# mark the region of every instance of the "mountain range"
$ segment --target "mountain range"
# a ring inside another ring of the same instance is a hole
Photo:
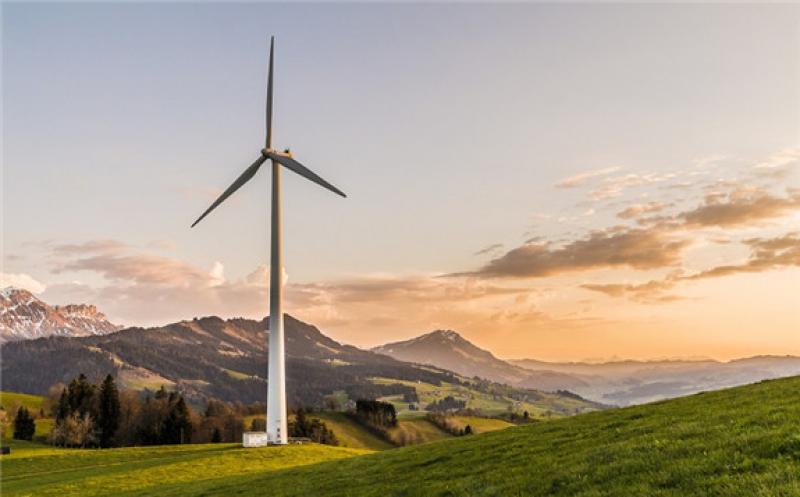
[[[544,392],[570,391],[598,404],[625,406],[781,377],[800,374],[800,357],[788,356],[760,356],[724,362],[712,360],[618,361],[602,363],[572,362],[547,362],[534,359],[502,360],[451,330],[437,330],[409,340],[385,344],[369,351],[338,343],[313,326],[286,315],[287,358],[290,400],[298,404],[318,405],[332,392],[344,392],[348,398],[389,396],[408,393],[415,389],[401,382],[456,383],[476,378],[510,386],[514,395],[535,397]],[[50,306],[25,290],[7,288],[0,293],[0,340],[5,343],[2,348],[2,388],[41,395],[54,383],[65,382],[82,372],[98,378],[113,371],[124,386],[137,389],[158,388],[161,384],[179,388],[197,401],[210,397],[246,402],[262,401],[266,384],[267,321],[207,317],[149,329],[131,328],[120,330],[92,305]],[[375,378],[398,380],[395,384]]]
[[[68,382],[82,372],[95,383],[111,372],[122,387],[137,390],[155,390],[163,386],[181,391],[190,402],[201,404],[210,398],[242,403],[265,402],[267,389],[268,319],[258,321],[238,318],[225,320],[212,316],[151,328],[129,328],[108,334],[77,337],[56,336],[4,343],[0,350],[3,359],[0,374],[3,390],[44,395],[55,385]],[[392,398],[406,406],[416,398],[418,386],[429,390],[454,389],[465,399],[490,398],[495,408],[526,404],[532,409],[566,415],[605,407],[568,392],[550,393],[472,380],[440,368],[413,364],[335,341],[315,327],[285,314],[285,327],[287,370],[287,395],[290,405],[322,407],[334,396],[341,405],[362,398]]]
[[[616,361],[601,363],[569,362],[549,362],[532,359],[502,361],[489,351],[479,348],[453,330],[438,330],[409,340],[382,345],[372,350],[401,360],[431,365],[451,370],[468,377],[476,376],[511,385],[548,391],[569,390],[589,399],[606,404],[625,406],[751,383],[763,380],[800,374],[800,356],[759,356],[723,362],[714,360]]]
[[[105,315],[97,310],[94,305],[76,304],[61,306],[50,306],[26,290],[12,287],[7,287],[0,291],[0,343],[5,342],[32,339],[53,336],[83,336],[107,334],[121,329],[121,327],[109,322]]]

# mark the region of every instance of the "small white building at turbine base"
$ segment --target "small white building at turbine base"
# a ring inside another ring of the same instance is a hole
[[[265,432],[243,432],[243,447],[249,448],[256,447],[262,447],[267,446],[269,442],[268,438],[268,434]]]

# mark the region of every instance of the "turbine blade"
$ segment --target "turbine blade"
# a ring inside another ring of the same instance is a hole
[[[274,36],[271,37],[268,76],[267,100],[266,103],[266,149],[272,149],[272,112],[273,90],[273,72],[274,40]]]
[[[262,155],[237,178],[234,183],[229,186],[214,202],[191,226],[192,228],[196,225],[213,210],[237,190],[254,176],[262,164],[266,161],[267,157]]]
[[[268,156],[273,160],[281,164],[292,171],[321,186],[341,196],[346,198],[346,194],[340,190],[294,159],[288,155],[284,155],[273,152],[268,152]]]

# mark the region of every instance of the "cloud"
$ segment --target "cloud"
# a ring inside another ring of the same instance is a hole
[[[120,282],[129,282],[134,284],[186,286],[214,286],[215,278],[209,273],[177,259],[149,254],[118,254],[109,253],[89,256],[67,261],[58,265],[54,271],[56,274],[71,271],[91,271],[102,275],[105,279]]]
[[[493,260],[474,272],[457,273],[452,276],[506,277],[513,278],[531,278],[551,276],[569,272],[618,267],[630,267],[636,269],[650,269],[673,265],[679,262],[681,254],[689,242],[685,240],[674,238],[662,229],[632,229],[624,227],[617,227],[593,232],[586,237],[555,248],[550,243],[531,243],[520,246]]]
[[[600,169],[588,171],[566,178],[558,182],[555,186],[558,188],[574,188],[585,184],[594,179],[602,177],[620,170],[621,168],[617,166],[613,166]]]
[[[744,244],[750,247],[751,252],[747,261],[740,264],[722,265],[703,270],[690,275],[672,274],[661,280],[653,280],[640,284],[586,284],[580,286],[585,289],[603,293],[611,297],[626,297],[632,300],[645,303],[655,303],[675,300],[681,297],[665,293],[682,282],[727,276],[740,273],[758,273],[785,267],[800,266],[800,232],[791,232],[779,237],[771,238],[756,238],[745,240]]]
[[[619,197],[626,189],[665,181],[672,179],[677,175],[671,173],[663,174],[647,173],[649,174],[630,174],[608,178],[605,178],[601,186],[589,192],[590,199],[596,201],[604,200]]]
[[[611,297],[627,297],[635,301],[643,303],[661,303],[684,299],[683,297],[663,293],[673,288],[675,284],[674,280],[664,279],[666,280],[652,280],[648,282],[640,284],[582,284],[581,288],[606,294]]]
[[[694,280],[706,278],[725,276],[737,273],[748,273],[761,272],[783,267],[800,266],[800,232],[792,232],[776,238],[755,238],[743,241],[752,250],[748,261],[742,264],[726,265],[720,265],[680,279],[684,280]]]
[[[757,174],[775,176],[782,176],[788,173],[790,168],[800,163],[800,148],[787,148],[772,155],[763,161],[757,163],[754,167],[756,170]]]
[[[306,302],[334,301],[342,303],[349,302],[371,303],[385,301],[421,303],[469,301],[494,296],[528,294],[532,290],[490,284],[473,278],[467,278],[460,280],[450,280],[433,276],[409,276],[379,277],[361,277],[348,280],[293,285],[293,291],[297,293],[305,293]]]
[[[644,214],[651,214],[660,212],[670,204],[656,201],[652,201],[642,204],[634,204],[617,213],[617,217],[627,220],[641,217]]]
[[[92,287],[78,282],[54,285],[48,292],[48,298],[55,302],[94,302],[116,322],[127,325],[155,325],[202,315],[239,316],[261,318],[268,313],[270,267],[263,264],[241,278],[227,278],[223,261],[215,261],[211,268],[205,269],[175,258],[156,255],[123,244],[92,241],[64,248],[51,246],[52,256],[58,255],[55,271],[60,274],[87,272],[101,276],[105,282]],[[301,318],[326,327],[352,326],[363,331],[378,323],[400,329],[412,323],[423,331],[433,323],[453,327],[468,317],[472,321],[486,320],[496,309],[484,309],[482,304],[498,301],[524,315],[526,311],[521,307],[532,305],[528,297],[536,290],[500,285],[474,278],[447,279],[431,275],[368,275],[323,282],[290,283],[284,270],[283,275],[286,309]]]
[[[2,272],[0,275],[0,288],[4,288],[9,286],[27,290],[35,294],[39,294],[45,291],[46,285],[38,281],[30,275],[23,273],[8,273]]]
[[[77,244],[60,244],[50,247],[53,253],[59,255],[75,255],[97,253],[106,253],[104,254],[120,253],[130,249],[129,245],[117,240],[111,239],[100,239],[96,240],[92,240]]]
[[[765,220],[780,217],[800,209],[800,191],[790,191],[789,197],[777,197],[763,191],[740,188],[729,192],[713,192],[708,194],[702,204],[694,209],[681,214],[676,218],[681,221],[688,227],[734,227],[759,223]]]
[[[225,282],[224,267],[223,263],[219,261],[215,261],[209,274],[212,280],[212,285],[219,285]]]
[[[503,245],[502,243],[496,243],[488,246],[475,252],[474,255],[478,256],[496,252],[501,249],[502,249]]]
[[[570,240],[554,242],[534,237],[520,246],[510,249],[475,270],[452,273],[451,277],[500,278],[543,278],[571,272],[588,271],[610,268],[654,269],[678,266],[686,249],[700,236],[708,236],[706,228],[720,228],[724,229],[757,227],[800,210],[800,189],[789,188],[785,195],[776,194],[758,186],[746,186],[740,181],[720,179],[708,185],[710,189],[697,207],[672,215],[662,213],[674,203],[655,200],[630,204],[616,214],[621,219],[635,219],[638,227],[617,226],[591,231],[586,235],[573,236]],[[608,177],[603,180],[609,192],[633,185],[667,180],[671,175],[626,175],[619,177]],[[588,288],[608,294],[627,294],[642,300],[659,285],[640,288],[629,285],[593,286]],[[721,232],[712,241],[719,243],[731,240],[727,233]],[[785,163],[784,158],[771,163]]]

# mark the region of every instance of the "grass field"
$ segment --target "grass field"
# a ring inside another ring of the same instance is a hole
[[[352,449],[312,445],[243,450],[233,445],[215,445],[95,450],[67,450],[17,442],[12,456],[2,456],[2,495],[72,495],[255,496],[259,495],[392,496],[689,496],[800,496],[800,376],[639,406],[603,411],[404,448],[371,453]]]
[[[0,391],[0,404],[6,411],[10,421],[13,422],[17,409],[23,406],[29,409],[34,416],[38,416],[41,408],[44,402],[44,397],[20,393]],[[33,440],[44,441],[51,430],[53,424],[53,420],[48,418],[38,418],[35,421],[36,425],[36,429]],[[13,428],[10,424],[0,436],[4,439],[3,444],[6,445],[6,439],[11,437],[13,432]]]
[[[292,446],[277,448],[244,449],[238,444],[221,444],[145,447],[99,450],[61,449],[16,441],[10,456],[2,456],[2,495],[59,496],[156,495],[160,496],[183,495],[187,491],[198,493],[213,489],[218,481],[248,474],[252,475],[363,454],[361,450],[315,445]]]
[[[0,391],[0,406],[7,410],[18,407],[23,406],[34,412],[34,414],[37,413],[42,406],[44,401],[44,397],[20,393]]]

